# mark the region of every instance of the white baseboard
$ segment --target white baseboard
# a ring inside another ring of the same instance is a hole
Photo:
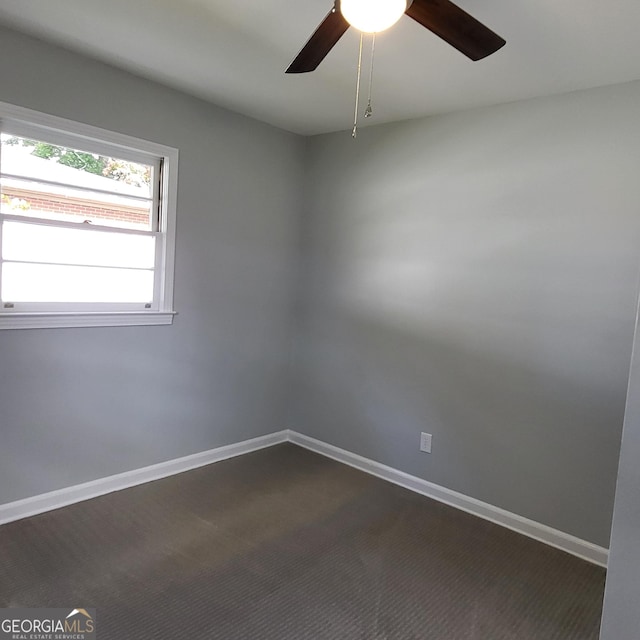
[[[288,440],[295,444],[393,483],[484,519],[564,551],[595,564],[606,567],[608,559],[608,549],[599,546],[558,530],[422,479],[294,431],[288,431]]]
[[[256,438],[89,482],[9,503],[0,506],[0,525],[141,484],[163,478],[288,441],[317,453],[474,515],[495,523],[601,566],[607,567],[608,550],[568,534],[390,467],[291,430],[285,430]]]
[[[287,430],[252,439],[141,468],[17,501],[0,505],[0,525],[110,493],[170,476],[287,441],[289,436]]]

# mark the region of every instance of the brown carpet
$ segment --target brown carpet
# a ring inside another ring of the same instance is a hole
[[[269,640],[597,640],[605,576],[604,570],[515,533],[293,446],[285,444],[0,527],[0,607],[96,607],[98,640],[172,639]]]

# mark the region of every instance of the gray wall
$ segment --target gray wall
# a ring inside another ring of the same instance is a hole
[[[611,549],[604,606],[601,640],[637,640],[640,634],[640,534],[640,502],[639,498],[640,478],[640,387],[640,331],[637,325],[624,426],[611,541]]]
[[[0,504],[44,492],[284,429],[292,284],[297,245],[300,201],[299,178],[305,143],[300,138],[218,108],[134,76],[0,28],[0,100],[177,147],[180,151],[175,302],[179,315],[171,327],[0,331]]]
[[[604,546],[608,544],[633,329],[640,247],[639,183],[640,125],[637,116],[640,82],[362,130],[355,143],[347,132],[312,138],[307,159],[307,212],[304,233],[305,305],[298,315],[296,405],[289,424],[294,429]],[[420,430],[434,434],[432,455],[418,452]]]

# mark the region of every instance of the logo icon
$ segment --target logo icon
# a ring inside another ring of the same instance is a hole
[[[74,609],[66,616],[66,620],[78,614],[80,614],[91,620],[93,620],[92,616],[85,610],[87,609]]]

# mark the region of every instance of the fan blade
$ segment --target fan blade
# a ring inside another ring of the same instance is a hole
[[[319,26],[300,52],[288,68],[285,73],[304,73],[314,71],[330,51],[349,28],[349,24],[338,9],[335,6]]]
[[[413,0],[411,6],[407,9],[406,14],[427,28],[474,61],[481,59],[493,53],[502,47],[506,41],[449,0]]]

